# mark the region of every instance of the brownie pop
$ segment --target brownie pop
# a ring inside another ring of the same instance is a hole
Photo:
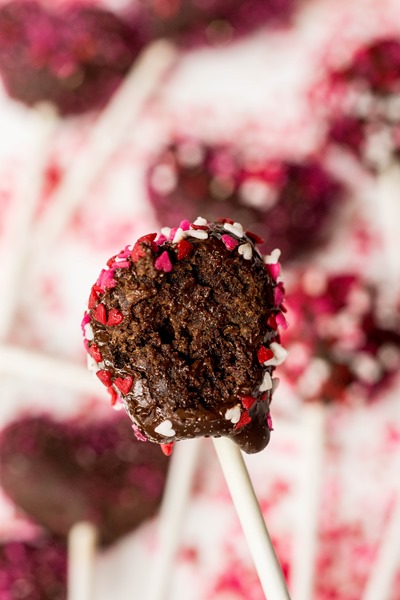
[[[372,401],[380,396],[392,383],[400,365],[400,341],[399,314],[395,310],[385,318],[380,307],[378,291],[373,285],[363,280],[359,275],[352,273],[327,274],[310,269],[302,274],[297,284],[287,294],[288,307],[294,326],[284,334],[284,340],[290,350],[291,360],[284,365],[283,370],[298,392],[307,401],[320,401],[327,404],[335,403],[350,404]]]
[[[373,41],[359,48],[345,65],[332,71],[325,82],[325,91],[330,112],[328,134],[329,141],[346,149],[356,156],[368,169],[379,171],[388,166],[391,160],[398,160],[400,144],[399,140],[400,112],[400,38],[388,37]]]
[[[51,102],[61,114],[78,114],[104,106],[125,76],[145,42],[139,24],[129,26],[111,12],[99,7],[74,5],[49,9],[35,0],[13,0],[0,6],[0,72],[7,91],[11,97],[31,106],[44,102]]]
[[[174,441],[202,436],[229,437],[248,453],[259,452],[269,443],[271,425],[269,407],[274,386],[273,371],[286,357],[286,351],[279,342],[278,326],[285,326],[284,289],[279,277],[279,250],[263,258],[257,247],[261,240],[251,232],[245,232],[239,223],[227,220],[217,223],[199,217],[192,223],[183,220],[177,228],[147,235],[109,260],[91,291],[88,308],[82,324],[90,363],[97,376],[109,391],[114,401],[121,397],[140,438],[159,443],[168,451]]]
[[[263,237],[270,248],[279,247],[286,262],[297,259],[319,247],[329,239],[333,218],[342,202],[344,194],[343,187],[315,158],[299,162],[246,157],[240,150],[229,146],[207,144],[199,140],[182,138],[173,142],[156,157],[147,174],[148,194],[160,223],[176,222],[185,217],[194,218],[199,213],[212,220],[220,216],[229,216],[243,223]]]
[[[137,527],[156,513],[161,501],[168,464],[168,460],[152,445],[137,441],[132,431],[130,420],[124,412],[112,414],[107,411],[107,416],[87,417],[59,422],[45,415],[24,416],[8,425],[0,434],[0,481],[5,492],[15,504],[38,523],[60,538],[66,538],[72,526],[78,522],[87,521],[97,527],[100,544],[108,545]]]
[[[263,26],[276,26],[288,23],[296,5],[296,0],[247,0],[239,2],[235,0],[213,0],[205,2],[199,2],[195,0],[163,0],[159,1],[149,0],[142,0],[141,3],[148,27],[152,35],[172,36],[186,43],[206,43],[215,44],[228,42],[237,37],[248,33]]]

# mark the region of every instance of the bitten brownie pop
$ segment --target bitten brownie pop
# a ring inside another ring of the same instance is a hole
[[[278,326],[285,326],[284,289],[279,277],[279,250],[263,258],[256,245],[263,241],[250,232],[245,232],[240,224],[224,220],[220,223],[210,223],[200,217],[193,223],[183,220],[175,230],[163,229],[159,237],[154,233],[144,236],[108,261],[108,268],[102,271],[90,294],[88,309],[82,323],[91,365],[100,381],[107,387],[115,402],[119,394],[134,423],[138,436],[164,445],[164,449],[168,452],[174,441],[201,436],[228,436],[248,453],[258,452],[268,444],[271,426],[269,407],[274,386],[273,371],[287,356],[279,341]]]

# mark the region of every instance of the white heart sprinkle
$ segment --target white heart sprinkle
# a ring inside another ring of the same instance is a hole
[[[206,231],[202,230],[190,230],[186,232],[186,233],[192,237],[204,240],[208,238],[208,234]]]
[[[280,383],[280,379],[278,378],[273,378],[272,381],[272,393],[274,393],[277,388],[278,388]]]
[[[88,354],[87,357],[87,366],[89,370],[95,373],[99,370],[99,367],[97,363],[92,356]]]
[[[263,363],[266,366],[277,366],[283,363],[286,359],[288,355],[288,351],[280,344],[277,342],[273,342],[270,344],[270,348],[275,355],[270,359]]]
[[[200,216],[196,218],[196,220],[192,223],[195,225],[202,226],[206,226],[208,222],[207,221],[206,219]]]
[[[167,419],[159,424],[154,430],[157,433],[166,437],[173,437],[176,433],[172,426],[172,422],[171,421]]]
[[[263,379],[263,381],[260,386],[260,391],[266,391],[272,389],[273,385],[272,379],[270,374],[267,370],[264,374]]]
[[[241,224],[236,222],[233,224],[226,222],[223,226],[226,230],[240,238],[244,237],[244,232],[243,227]]]
[[[253,254],[251,245],[248,243],[241,245],[238,249],[238,253],[241,255],[243,255],[244,259],[249,260],[251,259]]]
[[[238,423],[240,419],[241,415],[241,408],[239,404],[238,404],[233,407],[229,409],[225,412],[225,419],[230,421],[234,424]]]
[[[179,243],[181,241],[185,238],[186,234],[186,233],[182,228],[178,228],[173,239],[172,243],[175,244]]]
[[[166,237],[168,238],[171,231],[171,228],[167,227],[162,227],[161,229],[161,233]]]
[[[264,263],[267,264],[274,264],[278,263],[281,253],[282,252],[278,249],[274,249],[269,255],[264,256]]]
[[[86,340],[91,341],[94,339],[94,334],[93,329],[90,323],[87,323],[84,327],[84,332]]]

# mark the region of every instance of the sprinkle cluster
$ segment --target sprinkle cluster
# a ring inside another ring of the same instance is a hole
[[[107,291],[116,287],[122,269],[139,269],[142,262],[147,263],[149,258],[160,278],[167,277],[177,263],[189,259],[196,245],[201,244],[211,237],[217,240],[227,254],[227,258],[235,253],[242,260],[249,263],[256,260],[268,276],[273,294],[273,308],[266,317],[265,328],[268,333],[254,356],[254,362],[262,368],[262,376],[254,395],[239,396],[234,404],[223,412],[222,418],[231,423],[234,431],[240,430],[251,422],[255,406],[259,401],[266,402],[279,380],[271,378],[273,369],[284,362],[288,353],[280,343],[278,329],[287,327],[284,302],[284,287],[280,277],[280,250],[275,250],[270,254],[263,257],[256,245],[264,242],[259,236],[249,231],[245,231],[241,224],[229,219],[221,219],[219,223],[211,223],[199,216],[193,223],[183,219],[176,228],[163,228],[160,234],[153,233],[143,236],[132,246],[126,246],[123,250],[108,261],[107,268],[102,270],[90,293],[87,310],[82,321],[85,347],[88,353],[89,366],[110,393],[112,404],[117,406],[117,401],[124,398],[141,386],[140,378],[136,379],[134,375],[116,377],[113,371],[108,369],[103,359],[101,349],[94,339],[92,323],[96,322],[96,327],[113,328],[124,322],[125,314],[116,308],[107,309],[102,300]],[[169,418],[155,424],[153,432],[167,441],[162,448],[166,454],[170,454],[172,447],[170,441],[176,434],[174,423]],[[139,439],[147,439],[135,424],[134,431]],[[266,409],[269,429],[273,429],[268,410]]]
[[[303,399],[345,403],[372,400],[389,385],[400,366],[400,342],[399,315],[391,314],[385,323],[378,301],[377,291],[354,274],[327,275],[309,270],[303,274],[297,286],[288,293],[287,300],[293,326],[283,337],[289,348],[291,360],[284,365],[284,372]]]

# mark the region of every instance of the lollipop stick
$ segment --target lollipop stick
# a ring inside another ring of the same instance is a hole
[[[158,40],[145,49],[96,122],[91,131],[83,152],[79,153],[71,165],[58,189],[53,195],[51,205],[37,228],[33,244],[34,260],[40,261],[58,238],[80,202],[86,195],[106,164],[139,117],[145,104],[149,100],[176,59],[177,53],[174,46],[166,41]]]
[[[317,553],[318,527],[318,517],[320,513],[320,504],[324,459],[326,420],[327,412],[326,407],[318,403],[308,403],[303,406],[303,452],[302,469],[300,473],[300,492],[298,502],[297,527],[294,548],[292,585],[291,590],[296,600],[309,600],[314,597],[315,569]]]
[[[7,228],[5,245],[6,255],[2,263],[2,279],[5,285],[1,295],[0,328],[0,340],[6,339],[13,324],[20,289],[20,285],[28,249],[35,212],[43,191],[44,171],[48,161],[50,144],[58,119],[55,111],[51,105],[44,104],[37,107],[32,113],[36,132],[35,148],[31,153],[25,169],[21,174],[21,186],[11,210],[10,220]]]
[[[378,175],[374,212],[378,217],[381,227],[381,235],[384,245],[386,267],[383,271],[383,275],[388,279],[390,285],[386,285],[387,292],[396,302],[396,296],[399,292],[399,286],[398,279],[400,270],[399,267],[400,263],[399,254],[400,247],[399,228],[400,210],[399,206],[400,184],[400,168],[397,164],[393,164]]]
[[[94,577],[94,563],[96,551],[97,535],[96,529],[91,523],[85,522],[79,522],[71,528],[68,538],[68,591],[67,600],[93,600],[92,593]]]
[[[400,493],[398,493],[397,499],[388,523],[376,558],[373,565],[365,590],[362,600],[391,600],[395,586],[396,577],[400,570]]]
[[[249,475],[239,448],[229,438],[213,438],[214,445],[237,513],[243,529],[265,596],[270,600],[291,600],[289,595],[283,573],[274,549],[259,506]]]
[[[163,497],[159,520],[159,528],[158,551],[152,562],[152,567],[154,575],[151,579],[146,600],[165,600],[168,596],[174,562],[179,544],[183,521],[183,517],[188,501],[193,481],[194,474],[199,455],[200,446],[203,441],[199,438],[177,443],[172,454],[165,491]]]

